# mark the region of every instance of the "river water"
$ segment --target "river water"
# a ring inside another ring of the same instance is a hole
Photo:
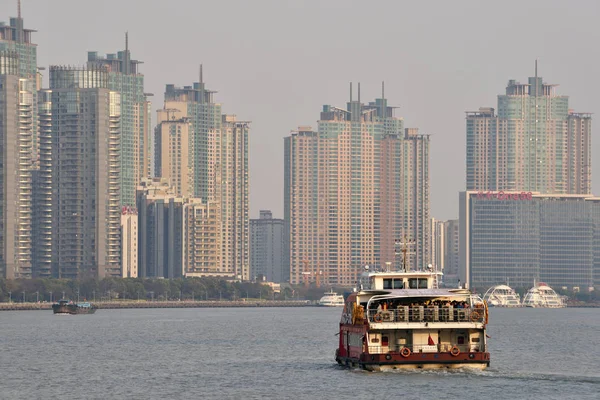
[[[303,308],[262,308],[99,310],[95,315],[54,316],[51,311],[0,312],[0,399],[282,399],[453,399],[600,399],[600,309],[492,309],[488,333],[492,364],[487,371],[429,371],[375,373],[339,368],[333,359],[341,309],[307,307]]]

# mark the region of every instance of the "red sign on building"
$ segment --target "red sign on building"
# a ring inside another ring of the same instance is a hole
[[[492,200],[490,199],[505,200],[532,200],[532,192],[508,193],[503,192],[505,191],[497,191],[499,192],[489,191],[485,192],[479,191],[477,194],[477,199],[485,199]]]

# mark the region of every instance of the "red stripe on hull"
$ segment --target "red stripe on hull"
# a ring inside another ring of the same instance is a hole
[[[453,364],[484,364],[489,366],[490,360],[490,354],[483,352],[473,352],[471,353],[461,353],[457,356],[453,356],[448,353],[413,353],[406,357],[399,354],[361,354],[359,358],[336,356],[336,361],[342,365],[355,365],[365,369],[370,369],[371,366],[404,365],[408,366],[413,365],[417,368],[421,365],[428,364],[444,364],[448,365]]]

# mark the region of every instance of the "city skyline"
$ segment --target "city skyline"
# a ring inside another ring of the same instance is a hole
[[[529,75],[536,57],[540,60],[540,75],[549,81],[562,83],[560,92],[570,95],[573,109],[593,113],[600,104],[589,87],[598,86],[598,77],[593,73],[594,55],[589,50],[600,36],[600,31],[592,22],[600,6],[593,2],[585,2],[588,12],[582,14],[563,2],[531,2],[527,8],[516,2],[482,6],[478,3],[439,4],[433,9],[424,5],[387,3],[385,13],[356,7],[338,7],[342,3],[308,4],[265,2],[202,5],[180,0],[175,8],[161,3],[133,1],[113,4],[121,11],[115,14],[109,0],[105,7],[94,11],[96,19],[76,18],[86,15],[87,5],[79,2],[64,1],[59,8],[48,2],[22,1],[22,14],[27,28],[36,30],[33,41],[38,45],[38,66],[83,64],[82,54],[96,50],[102,55],[123,47],[124,32],[129,31],[129,49],[136,58],[146,61],[140,68],[145,77],[147,91],[154,93],[152,114],[162,106],[162,89],[167,82],[181,85],[196,79],[198,64],[203,63],[212,86],[220,89],[224,112],[236,111],[241,119],[253,121],[249,153],[260,155],[250,159],[250,216],[258,215],[258,209],[272,209],[275,216],[283,216],[283,156],[280,143],[292,127],[313,122],[318,103],[338,104],[344,100],[343,91],[349,81],[363,81],[363,96],[372,98],[379,90],[379,81],[385,80],[388,97],[393,98],[409,124],[431,134],[431,191],[432,217],[449,220],[458,216],[458,192],[465,189],[464,158],[464,111],[494,105],[493,94],[501,93],[507,80]],[[177,19],[181,35],[175,40],[154,28],[162,20]],[[215,18],[203,19],[203,24],[188,23],[200,13],[222,15],[232,9],[227,28]],[[335,56],[330,52],[331,41],[321,39],[326,36],[337,37],[351,35],[354,39],[341,45]],[[368,32],[377,29],[383,24],[390,38],[389,43],[373,43]],[[16,1],[0,4],[0,20],[8,22],[8,16],[16,16]],[[369,49],[370,56],[361,61],[352,56],[359,47]],[[555,48],[568,48],[579,55],[576,59],[567,59]],[[545,36],[527,43],[518,38],[534,37],[543,24]],[[414,16],[398,24],[390,24],[401,14]],[[346,20],[357,21],[363,13],[361,32]],[[298,29],[306,19],[311,20],[311,29]],[[140,9],[146,11],[144,20],[133,18]],[[512,21],[510,30],[500,29],[508,19]],[[399,52],[389,52],[390,44],[399,48]],[[498,15],[493,21],[486,18],[489,13]],[[111,29],[106,29],[106,22],[110,17]],[[597,183],[600,174],[592,173]],[[592,193],[599,184],[592,183]]]

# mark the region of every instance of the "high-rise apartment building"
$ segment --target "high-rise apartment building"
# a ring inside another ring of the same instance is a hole
[[[128,44],[128,39],[126,34],[125,50],[117,52],[117,54],[108,54],[104,57],[99,57],[97,52],[88,52],[88,66],[93,67],[102,66],[106,67],[109,75],[108,89],[119,93],[121,98],[121,110],[120,129],[121,133],[120,158],[120,204],[126,206],[134,206],[137,186],[143,178],[150,177],[151,173],[150,165],[151,157],[150,139],[151,125],[151,116],[149,112],[149,105],[148,94],[144,93],[144,75],[139,72],[138,65],[142,62],[132,59]]]
[[[220,172],[218,173],[216,202],[220,203],[220,213],[222,225],[222,260],[223,266],[229,266],[228,271],[233,272],[238,279],[247,280],[253,279],[250,275],[249,230],[249,180],[248,157],[248,144],[249,122],[237,120],[235,115],[222,115],[220,154]]]
[[[155,176],[161,178],[166,179],[177,195],[179,196],[194,197],[194,138],[192,125],[189,118],[181,116],[185,114],[178,110],[172,109],[163,109],[157,111],[157,125],[155,129],[154,152]]]
[[[432,245],[431,243],[432,253],[431,258],[433,266],[439,271],[443,272],[443,282],[449,285],[454,285],[458,283],[459,251],[459,220],[451,220],[443,221],[432,219]]]
[[[0,21],[0,277],[13,278],[28,278],[32,276],[33,200],[33,179],[37,178],[34,171],[37,155],[37,45],[31,42],[33,30],[25,29],[19,2],[18,16],[10,18],[9,24]]]
[[[130,207],[123,206],[121,216],[121,276],[124,278],[138,278],[138,214],[137,209]]]
[[[421,268],[431,262],[430,255],[431,242],[429,216],[430,205],[429,192],[429,135],[420,135],[417,128],[406,128],[403,133],[385,134],[381,142],[381,159],[379,169],[379,180],[380,204],[379,209],[380,219],[378,223],[380,230],[380,262],[395,262],[399,268],[399,260],[394,259],[397,251],[394,245],[405,243],[407,247],[408,263],[407,268]]]
[[[33,172],[34,183],[33,188],[33,251],[32,256],[33,276],[38,277],[52,277],[52,248],[53,212],[52,208],[53,194],[52,123],[52,90],[42,89],[38,91],[38,101],[39,145],[37,165]]]
[[[72,67],[50,66],[52,145],[52,275],[61,278],[77,278],[85,276],[121,276],[120,254],[121,250],[120,231],[121,214],[119,189],[120,185],[120,94],[109,89],[109,72],[105,66]]]
[[[289,281],[289,268],[285,261],[284,244],[284,220],[273,218],[270,210],[261,210],[259,219],[250,219],[251,265],[251,276],[255,279],[261,276],[268,281],[277,283]]]
[[[33,122],[36,118],[35,83],[32,79],[21,78],[19,74],[19,56],[14,50],[0,50],[0,276],[8,278],[27,278],[32,276],[32,185],[34,126]]]
[[[234,115],[221,115],[221,104],[214,103],[213,96],[214,92],[206,89],[200,72],[200,82],[181,88],[170,85],[166,85],[164,109],[174,113],[175,118],[188,118],[191,124],[193,148],[192,157],[194,197],[199,198],[206,202],[217,202],[220,208],[219,213],[221,220],[221,273],[230,275],[238,279],[250,280],[249,240],[248,159],[248,144],[249,122],[237,120]]]
[[[12,74],[32,82],[27,84],[35,88],[31,98],[33,117],[30,123],[33,134],[32,149],[32,156],[35,161],[37,157],[37,117],[35,119],[37,103],[37,76],[38,72],[37,61],[37,44],[32,43],[32,34],[35,30],[24,28],[24,21],[22,17],[19,2],[18,13],[18,17],[11,17],[8,25],[4,22],[0,21],[0,51],[5,52],[14,52],[18,59],[17,72]]]
[[[220,238],[222,228],[219,203],[215,201],[204,202],[200,199],[189,198],[183,206],[183,235],[183,274],[187,277],[199,277],[206,276],[232,278],[232,274],[222,271],[221,265],[223,244]]]
[[[295,284],[310,281],[349,286],[353,285],[365,265],[380,266],[390,263],[399,268],[401,264],[394,251],[395,241],[404,240],[415,245],[409,252],[408,269],[422,269],[429,261],[430,224],[429,217],[429,178],[428,173],[429,137],[411,129],[404,130],[403,119],[395,117],[384,96],[366,105],[360,102],[360,85],[358,100],[352,100],[352,93],[345,109],[324,105],[317,132],[308,127],[302,127],[285,139],[284,147],[285,153],[284,199],[287,249],[289,253],[290,282]]]
[[[536,74],[523,84],[513,80],[509,81],[504,95],[499,95],[497,115],[493,108],[482,108],[474,112],[467,112],[466,123],[467,136],[466,183],[467,190],[494,191],[522,190],[558,194],[564,193],[589,194],[591,190],[591,115],[587,113],[576,113],[568,108],[568,97],[556,94],[556,85],[545,83],[537,75],[537,62]]]

